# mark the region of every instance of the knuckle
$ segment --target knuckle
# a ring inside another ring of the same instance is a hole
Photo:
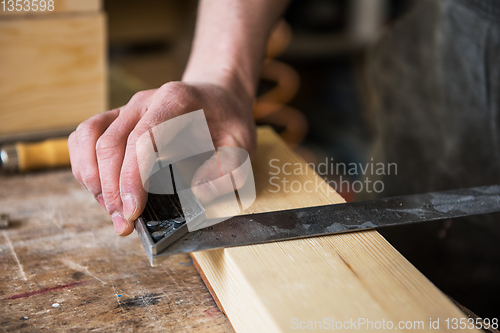
[[[98,130],[101,122],[99,118],[100,115],[96,115],[79,124],[76,130],[77,133],[89,133],[94,132]]]
[[[122,109],[121,117],[130,118],[134,118],[138,115],[140,117],[142,117],[148,110],[148,105],[144,103],[135,102],[131,100],[127,106]]]
[[[160,87],[160,90],[163,94],[178,97],[183,97],[191,95],[193,91],[192,87],[182,82],[174,81],[165,84]]]
[[[127,140],[127,147],[136,147],[138,143],[139,142],[145,140],[151,140],[149,129],[149,128],[145,129],[134,129],[130,134]]]
[[[107,134],[103,135],[97,140],[96,145],[96,151],[98,155],[113,151],[117,149],[120,145],[120,140],[119,140],[113,135],[105,135]]]
[[[99,193],[100,191],[100,185],[99,174],[97,171],[93,170],[85,169],[87,170],[81,170],[80,174],[81,180],[85,186],[91,193],[95,195]]]
[[[144,91],[139,91],[134,94],[131,98],[127,104],[127,106],[135,105],[139,105],[146,104],[146,103],[152,94],[152,90],[142,90]]]
[[[168,82],[159,88],[158,92],[158,96],[162,103],[155,112],[155,116],[150,119],[149,123],[153,128],[153,124],[158,123],[175,115],[183,114],[184,113],[194,111],[201,108],[201,103],[202,97],[197,88],[182,82]]]
[[[76,133],[77,131],[77,133],[82,131],[87,125],[88,120],[85,121],[80,123],[77,127],[75,131]]]
[[[147,91],[138,91],[140,92],[136,92],[132,97],[131,100],[142,100],[146,98],[149,94]]]

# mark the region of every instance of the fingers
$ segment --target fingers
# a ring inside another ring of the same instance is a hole
[[[130,234],[134,228],[133,221],[143,212],[147,199],[147,191],[144,187],[155,165],[157,155],[155,148],[166,151],[166,157],[176,161],[171,148],[177,144],[173,137],[184,143],[184,139],[179,139],[179,131],[188,132],[191,127],[198,128],[184,118],[172,119],[189,112],[203,109],[202,103],[207,96],[212,99],[212,94],[202,94],[198,88],[181,83],[169,83],[154,91],[147,91],[136,94],[126,106],[94,117],[83,123],[69,138],[70,156],[74,175],[97,199],[111,216],[116,233],[123,236]],[[218,153],[208,160],[197,170],[192,183],[199,191],[199,195],[202,201],[209,202],[222,195],[233,192],[245,184],[248,172],[241,170],[242,158],[240,154],[222,149]],[[208,123],[214,124],[210,130],[215,136],[215,142],[223,146],[231,146],[246,152],[235,146],[252,147],[244,139],[233,144],[224,133],[230,120],[222,111],[214,110],[210,119],[204,120],[202,125]],[[213,149],[212,140],[200,140],[192,150],[204,152]],[[194,156],[183,149],[188,145],[181,145],[178,154],[180,159],[183,155]],[[194,131],[191,140],[201,135],[200,131]],[[213,104],[217,105],[221,102],[214,99]],[[206,148],[209,141],[211,148]],[[234,114],[233,120],[239,116]],[[248,130],[242,130],[243,135]],[[203,89],[211,90],[204,86]],[[210,135],[208,127],[206,131]]]
[[[72,170],[76,178],[87,190],[93,194],[103,208],[105,208],[102,193],[96,154],[95,147],[98,140],[108,127],[118,116],[119,110],[115,109],[107,112],[96,115],[79,125],[77,129],[72,133],[68,139],[68,145]]]
[[[137,148],[136,150],[137,140],[136,132],[134,129],[128,138],[124,155],[121,164],[121,169],[119,173],[119,177],[116,182],[120,189],[121,202],[123,203],[122,214],[113,217],[113,222],[117,224],[116,220],[122,218],[126,221],[124,227],[117,233],[122,236],[126,236],[133,232],[134,228],[134,224],[132,222],[139,217],[146,205],[147,197],[148,195],[142,183],[139,167],[139,162],[137,156]],[[147,131],[143,133],[149,134]]]
[[[133,229],[133,221],[127,212],[124,213],[124,201],[125,206],[128,210],[132,207],[137,209],[136,198],[131,195],[122,195],[120,188],[120,177],[123,161],[125,155],[128,138],[130,134],[143,115],[146,113],[150,97],[154,94],[153,90],[139,92],[134,95],[128,104],[120,109],[120,114],[107,128],[97,141],[93,147],[96,153],[102,196],[106,210],[111,216],[115,230],[118,235],[122,235],[129,234]]]
[[[140,119],[142,113],[133,108],[129,108],[122,112],[118,118],[111,124],[98,140],[95,147],[103,196],[107,212],[111,215],[115,230],[118,235],[123,235],[129,233],[133,230],[133,225],[130,211],[135,212],[137,209],[137,198],[131,193],[123,193],[123,202],[120,187],[120,179],[122,171],[122,166],[126,152],[128,137]],[[137,177],[139,174],[130,174],[130,177]]]
[[[163,97],[152,101],[148,111],[138,122],[136,126],[130,134],[128,138],[120,172],[119,182],[121,197],[123,204],[123,212],[121,217],[118,213],[113,219],[113,221],[123,218],[127,221],[132,221],[136,219],[144,209],[147,201],[147,192],[144,185],[156,160],[156,155],[154,147],[161,150],[162,146],[167,144],[177,133],[182,128],[163,126],[166,121],[185,113],[184,108],[174,107],[171,105],[163,105],[167,98]],[[129,234],[133,231],[134,227],[132,223],[127,223],[119,235],[125,236]],[[154,134],[154,142],[150,136]]]

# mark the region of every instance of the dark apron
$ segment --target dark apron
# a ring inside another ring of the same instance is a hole
[[[500,183],[500,0],[418,0],[415,9],[393,27],[378,43],[371,54],[371,75],[378,98],[377,121],[378,135],[373,154],[377,161],[398,163],[398,174],[384,178],[385,190],[382,195],[387,196]]]
[[[374,47],[370,55],[370,74],[377,98],[376,123],[378,133],[372,156],[377,163],[397,163],[397,175],[379,177],[386,189],[380,195],[384,197],[414,193],[493,184],[500,184],[500,0],[417,0],[415,8],[391,28]],[[442,290],[485,318],[499,313],[500,285],[500,216],[496,214],[483,217],[463,219],[438,223],[434,222],[382,231],[383,235]]]

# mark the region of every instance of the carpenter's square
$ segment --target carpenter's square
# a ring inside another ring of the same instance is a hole
[[[358,202],[346,203],[237,216],[208,228],[189,232],[178,207],[178,201],[174,196],[149,196],[146,210],[136,222],[136,228],[143,243],[152,266],[156,266],[170,255],[196,251],[256,244],[363,230],[413,223],[500,212],[500,185],[488,186],[412,195]],[[198,217],[203,218],[203,208],[193,196],[193,209],[198,212]],[[153,247],[162,241],[165,246],[152,252]],[[155,241],[152,236],[152,232],[157,232]]]

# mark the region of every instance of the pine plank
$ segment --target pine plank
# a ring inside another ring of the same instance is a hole
[[[79,123],[93,115],[106,110],[105,27],[105,20],[102,14],[97,13],[85,15],[65,15],[54,17],[40,17],[25,19],[0,19],[0,135],[74,127]]]
[[[449,318],[466,318],[462,312],[376,231],[368,231],[305,239],[192,253],[195,264],[216,301],[226,314],[236,332],[287,332],[296,331],[296,324],[328,320],[349,321],[364,318],[373,322],[390,321],[396,326],[392,331],[404,331],[396,328],[400,321],[424,325],[413,331],[429,331],[430,320],[440,320],[438,332],[448,331],[445,320]],[[253,161],[257,192],[257,200],[251,208],[252,213],[343,202],[341,196],[320,186],[311,194],[304,191],[270,193],[277,188],[270,184],[270,159],[279,159],[281,166],[285,163],[305,163],[286,147],[269,128],[259,129],[258,138],[258,149]],[[286,176],[290,181],[297,180],[303,184],[307,180],[316,181],[319,176],[309,171],[309,175],[277,175],[281,179]],[[359,331],[385,331],[380,329],[365,327]]]

